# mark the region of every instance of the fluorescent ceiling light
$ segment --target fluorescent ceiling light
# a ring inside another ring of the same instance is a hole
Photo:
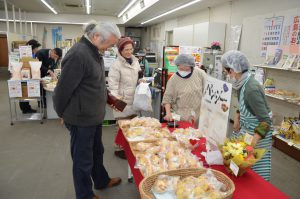
[[[49,24],[62,24],[77,25],[84,25],[88,23],[73,22],[56,21],[31,21],[27,20],[26,22],[30,23],[34,23]],[[0,19],[0,21],[6,22],[7,20],[5,19]],[[12,22],[14,22],[14,20],[10,19],[7,21]],[[16,22],[20,22],[20,20],[15,20]]]
[[[131,2],[118,14],[118,18],[120,18],[133,4],[138,0],[131,0]]]
[[[164,13],[148,20],[141,23],[142,24],[148,23],[154,20],[162,17],[177,11],[192,5],[201,1],[203,0],[195,0],[193,1],[192,1],[188,3],[178,7],[174,9]]]
[[[49,8],[54,14],[58,14],[53,7],[50,6],[45,0],[41,0],[41,2]]]
[[[85,2],[86,8],[86,13],[89,14],[90,14],[91,8],[90,0],[85,0],[86,4]]]

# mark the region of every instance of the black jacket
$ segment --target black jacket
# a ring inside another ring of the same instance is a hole
[[[62,61],[62,71],[53,95],[54,108],[58,115],[64,119],[65,123],[78,126],[94,126],[102,123],[105,115],[105,108],[107,99],[105,79],[105,72],[103,59],[98,50],[91,42],[82,36],[81,40],[70,49]]]
[[[49,57],[49,53],[50,49],[43,49],[39,50],[36,54],[36,57],[40,60],[38,61],[42,61],[42,65],[40,69],[41,71],[41,77],[43,77],[47,76],[48,71],[49,69],[53,71],[55,68],[56,64],[55,60]]]

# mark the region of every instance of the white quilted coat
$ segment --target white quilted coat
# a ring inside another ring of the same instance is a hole
[[[130,64],[126,62],[125,58],[120,55],[118,55],[118,57],[115,61],[110,68],[108,76],[108,83],[109,89],[114,96],[121,97],[124,102],[128,103],[123,112],[121,112],[113,111],[114,116],[117,120],[117,118],[122,118],[137,114],[136,111],[134,111],[132,107],[134,96],[134,95],[138,80],[138,73],[141,69],[137,58],[133,56],[132,57],[133,62],[132,62],[131,66]]]

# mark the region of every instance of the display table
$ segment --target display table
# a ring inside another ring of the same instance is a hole
[[[265,180],[253,171],[249,169],[244,175],[240,177],[236,177],[232,175],[227,173],[224,166],[220,165],[221,166],[211,166],[212,169],[218,170],[224,173],[234,182],[235,186],[235,190],[233,198],[240,199],[240,198],[245,199],[256,199],[263,198],[261,199],[270,198],[278,199],[281,198],[289,198],[289,197]],[[121,130],[119,130],[115,140],[115,143],[119,145],[124,149],[136,186],[138,187],[143,178],[143,177],[139,169],[135,169],[134,167],[136,160],[130,148],[129,144],[123,134]],[[191,126],[189,123],[183,122],[179,122],[179,128],[187,128]],[[170,129],[171,131],[174,129]]]
[[[52,100],[54,89],[51,89],[44,87],[44,89],[46,93],[46,99],[47,107],[46,111],[47,119],[57,119],[59,118],[53,107],[53,100]]]
[[[54,89],[50,89],[46,87],[44,87],[44,89],[46,93],[46,99],[47,107],[46,111],[47,119],[57,119],[59,118],[55,110],[54,111],[53,102],[53,98],[52,100]],[[113,112],[112,108],[108,105],[106,105],[106,112],[104,120],[115,120],[114,115],[113,117]]]

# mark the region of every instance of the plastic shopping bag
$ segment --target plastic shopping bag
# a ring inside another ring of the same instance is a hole
[[[134,110],[139,111],[148,111],[152,112],[152,101],[150,88],[148,83],[140,83],[136,88],[134,97],[133,106]]]

